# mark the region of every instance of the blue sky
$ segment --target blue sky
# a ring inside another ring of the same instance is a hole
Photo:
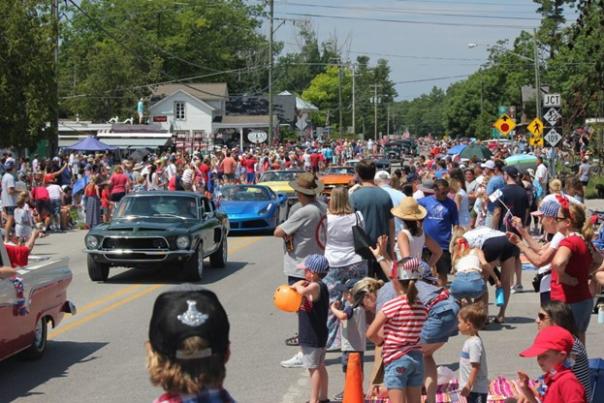
[[[431,89],[434,85],[444,88],[476,70],[486,61],[487,53],[486,46],[502,39],[513,39],[524,29],[528,30],[539,25],[539,16],[532,0],[415,0],[275,0],[275,16],[288,19],[310,20],[322,41],[336,36],[345,56],[353,60],[360,54],[366,53],[374,63],[382,53],[392,68],[391,79],[395,82],[399,100],[414,98]],[[294,22],[288,21],[276,31],[275,39],[285,43],[285,51],[296,49],[299,42]],[[477,47],[469,48],[467,43],[477,43]],[[335,19],[324,16],[339,16],[344,18]],[[432,78],[451,77],[446,79],[432,80]],[[428,80],[413,83],[416,80]]]

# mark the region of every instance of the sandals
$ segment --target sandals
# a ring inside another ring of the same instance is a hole
[[[499,317],[500,316],[496,316],[494,317],[489,319],[488,322],[490,324],[504,324],[505,322],[505,318]]]
[[[299,339],[297,335],[286,339],[284,343],[288,346],[299,346]]]

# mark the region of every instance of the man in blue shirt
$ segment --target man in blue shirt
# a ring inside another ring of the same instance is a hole
[[[504,163],[500,160],[492,161],[494,160],[490,160],[483,164],[482,165],[482,169],[489,170],[493,173],[487,184],[486,191],[486,195],[489,196],[498,190],[502,190],[505,185],[503,174]],[[493,222],[493,213],[497,204],[492,202],[489,200],[487,207],[486,225],[495,229],[498,229],[498,224]],[[485,177],[489,175],[485,173]]]
[[[443,254],[436,264],[439,285],[443,287],[447,285],[447,276],[451,270],[451,255],[449,251],[449,245],[451,240],[453,228],[458,225],[458,211],[455,202],[448,197],[449,189],[449,183],[443,179],[438,179],[434,181],[434,195],[429,196],[422,198],[417,202],[427,210],[427,215],[424,221],[423,227],[426,234],[436,241],[443,250]]]

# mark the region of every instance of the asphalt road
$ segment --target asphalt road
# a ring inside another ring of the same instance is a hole
[[[177,267],[167,267],[154,271],[115,269],[107,283],[93,283],[88,278],[83,250],[83,230],[61,234],[54,234],[40,241],[34,253],[69,257],[74,279],[68,291],[69,298],[77,305],[79,312],[74,316],[67,316],[61,324],[50,332],[50,341],[45,356],[38,361],[28,362],[13,358],[0,363],[0,402],[99,402],[114,401],[151,402],[161,391],[150,384],[146,373],[144,348],[152,306],[156,295],[178,282],[174,273]],[[235,236],[229,238],[229,262],[225,269],[207,269],[203,284],[218,294],[228,313],[231,324],[232,357],[227,366],[226,387],[239,402],[303,402],[307,400],[308,380],[303,369],[281,369],[279,362],[294,355],[296,348],[285,346],[283,340],[296,332],[296,316],[275,310],[271,302],[275,287],[285,282],[281,264],[282,255],[281,242],[269,236]],[[481,333],[486,345],[490,377],[501,375],[514,376],[516,369],[524,369],[534,376],[540,373],[534,360],[518,358],[518,352],[530,344],[536,329],[534,321],[537,311],[538,295],[529,290],[512,296],[508,322],[502,326],[491,326]],[[604,325],[599,325],[594,314],[587,338],[587,347],[591,357],[604,357]],[[436,356],[437,364],[456,368],[463,337],[459,336],[452,339]],[[341,392],[343,383],[339,353],[328,353],[330,395]],[[525,290],[529,289],[532,273],[526,271],[523,279]],[[366,356],[366,371],[370,370],[371,353]]]

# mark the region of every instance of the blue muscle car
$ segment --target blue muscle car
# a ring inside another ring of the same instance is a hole
[[[228,216],[231,231],[267,231],[272,230],[283,221],[287,218],[287,197],[282,194],[277,194],[268,187],[260,185],[230,185],[222,188],[222,198],[220,202],[220,210]]]

